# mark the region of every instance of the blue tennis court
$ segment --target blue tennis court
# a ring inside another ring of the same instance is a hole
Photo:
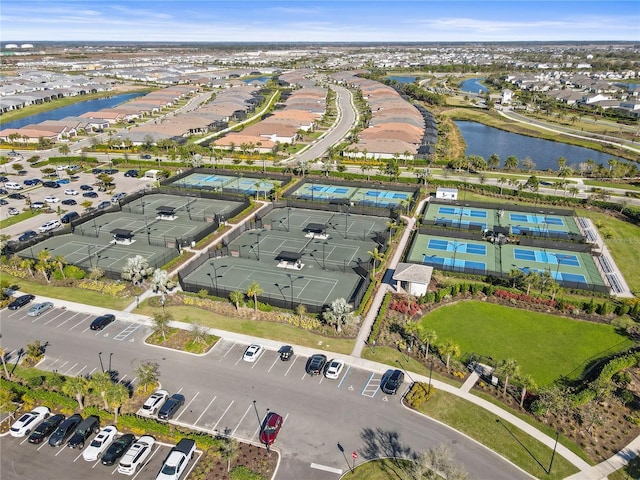
[[[405,200],[409,198],[409,196],[407,193],[390,191],[369,190],[364,194],[369,197],[375,197],[379,199],[394,199]]]
[[[481,218],[487,218],[487,212],[482,210],[476,210],[464,208],[460,209],[455,207],[439,207],[438,213],[444,215],[457,215],[470,217]]]
[[[486,256],[487,250],[486,245],[473,243],[451,242],[446,240],[430,239],[428,243],[428,247],[429,249],[446,251],[451,252],[457,251],[459,253],[465,253]]]
[[[452,267],[458,269],[472,269],[478,271],[486,271],[486,263],[482,262],[477,262],[461,259],[455,259],[455,266],[453,258],[445,258],[441,257],[424,255],[423,260],[423,264],[428,265],[443,266]]]
[[[349,192],[349,188],[330,186],[314,185],[309,188],[313,191],[320,193],[334,194],[343,195]]]
[[[555,278],[556,281],[562,281],[580,283],[587,284],[587,280],[585,276],[581,274],[574,274],[563,272],[558,272],[557,276],[554,274],[552,274]]]
[[[534,214],[532,215],[517,213],[510,213],[509,215],[511,222],[517,222],[537,224],[544,224],[558,226],[564,226],[564,220],[560,217],[554,217]]]
[[[552,264],[557,265],[563,265],[575,267],[580,267],[580,261],[576,255],[551,253],[539,250],[516,248],[514,250],[514,259],[528,261]]]

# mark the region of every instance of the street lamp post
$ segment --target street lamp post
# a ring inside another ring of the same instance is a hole
[[[112,360],[113,352],[111,352],[109,356],[109,365],[108,372],[111,372],[112,370]]]
[[[432,377],[433,367],[433,360],[431,357],[430,362],[429,380],[428,387],[428,394],[432,393],[431,392]]]
[[[103,352],[98,352],[99,361],[100,363],[102,372],[104,373],[104,368],[101,355],[102,353]]]
[[[91,253],[91,249],[95,247],[95,246],[90,244],[90,245],[87,246],[89,260],[90,266],[90,268],[93,268],[92,260],[91,257],[92,257]]]

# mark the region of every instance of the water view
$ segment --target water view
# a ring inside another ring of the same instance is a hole
[[[256,82],[265,83],[269,81],[272,77],[268,76],[263,76],[259,77],[256,77],[244,79],[242,80],[243,82],[248,84],[249,83]]]
[[[487,88],[480,83],[485,80],[482,78],[472,78],[463,81],[459,85],[460,90],[466,92],[474,93],[478,94],[479,93],[483,93],[487,92]]]
[[[71,116],[79,116],[85,113],[114,107],[128,101],[145,94],[140,92],[120,94],[105,98],[89,100],[32,115],[8,122],[2,122],[0,116],[0,124],[2,129],[15,128],[20,128],[30,124],[36,124],[48,120],[59,120]]]
[[[417,78],[416,76],[389,76],[386,78],[390,80],[394,80],[400,84],[405,83],[414,83]]]
[[[596,164],[606,164],[611,159],[626,161],[626,160],[594,150],[552,141],[520,135],[484,125],[480,123],[468,121],[455,121],[467,145],[465,155],[478,155],[487,159],[494,153],[500,155],[501,167],[508,156],[515,155],[521,162],[528,157],[534,161],[538,170],[558,169],[557,158],[562,157],[567,158],[567,165],[575,167],[579,164],[593,158]]]

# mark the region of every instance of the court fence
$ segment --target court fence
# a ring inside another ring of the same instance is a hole
[[[501,204],[486,202],[461,200],[459,199],[454,201],[441,199],[436,199],[432,198],[425,206],[425,213],[429,206],[430,205],[437,205],[450,206],[462,208],[477,208],[497,210],[502,209],[515,212],[521,212],[535,214],[541,214],[541,207],[513,204]],[[577,213],[573,210],[558,208],[554,207],[552,211],[545,212],[549,215],[569,216],[572,217]]]
[[[230,187],[223,185],[222,186],[213,184],[209,185],[195,185],[180,181],[193,174],[214,174],[237,178],[249,178],[257,180],[275,180],[280,181],[284,185],[288,184],[291,180],[291,176],[272,172],[268,172],[268,178],[267,173],[255,171],[243,171],[229,170],[222,168],[217,168],[213,169],[207,168],[191,168],[163,181],[161,186],[166,187],[180,188],[182,191],[189,190],[203,191],[211,193],[216,192],[220,194],[230,194],[235,196],[236,200],[240,197],[243,198],[250,194],[245,192],[245,189],[241,189]]]

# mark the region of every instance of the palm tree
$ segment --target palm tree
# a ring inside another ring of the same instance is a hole
[[[63,255],[56,255],[52,260],[58,267],[58,268],[63,279],[65,279],[66,278],[64,272],[64,266],[66,265],[66,261]]]
[[[504,167],[508,170],[513,170],[517,169],[519,162],[518,158],[514,155],[511,155],[506,158]]]
[[[84,410],[84,405],[83,403],[84,397],[89,391],[89,380],[82,376],[75,377],[71,377],[66,380],[62,387],[62,390],[65,394],[75,398],[78,403],[80,411]]]
[[[361,165],[361,169],[367,176],[367,181],[369,181],[370,180],[370,176],[369,172],[372,168],[370,164],[365,163]]]
[[[492,169],[494,169],[498,167],[500,163],[500,158],[498,154],[494,153],[489,157],[487,161],[487,165]]]
[[[112,381],[110,372],[101,372],[92,375],[89,382],[91,389],[100,393],[101,398],[102,398],[105,410],[108,410],[108,403],[106,397],[107,392],[114,382]]]
[[[420,338],[421,342],[425,345],[425,359],[428,358],[430,346],[437,340],[437,333],[433,330],[427,330],[420,333]]]
[[[38,260],[35,269],[42,273],[43,277],[47,280],[48,284],[50,281],[49,275],[51,266],[50,263],[51,255],[49,251],[43,248],[38,254]]]
[[[10,378],[10,373],[8,370],[6,362],[7,351],[2,347],[0,347],[0,361],[2,362],[3,368],[5,374],[5,378],[8,379]]]
[[[509,379],[512,376],[516,375],[519,371],[519,367],[515,359],[507,359],[499,366],[499,370],[505,375],[504,385],[502,395],[505,396],[507,390]]]
[[[460,347],[456,344],[451,339],[447,339],[444,344],[438,347],[438,349],[446,358],[446,367],[447,371],[450,371],[450,360],[452,356],[460,356]]]
[[[166,341],[166,331],[168,328],[169,323],[173,320],[171,313],[162,311],[164,312],[154,312],[153,317],[154,324],[155,328],[155,332],[160,331],[162,335],[164,340]]]
[[[70,152],[70,150],[69,146],[65,143],[66,144],[62,144],[58,149],[60,153],[61,154],[66,157]]]
[[[236,307],[237,310],[239,310],[241,302],[242,304],[244,300],[244,293],[240,291],[234,291],[230,293],[229,297],[232,302]]]
[[[257,315],[258,302],[258,298],[256,298],[264,292],[264,291],[258,283],[254,281],[254,282],[251,283],[247,289],[246,294],[249,297],[253,297],[254,301],[254,311]]]
[[[522,280],[522,272],[519,268],[515,267],[510,270],[509,275],[509,276],[512,280],[512,288],[516,288],[517,283]]]
[[[372,275],[375,271],[377,266],[375,262],[382,262],[384,258],[384,253],[380,252],[379,252],[377,247],[376,247],[371,251],[366,252],[371,256],[371,259],[373,260],[373,264]]]
[[[120,383],[114,383],[112,382],[105,395],[106,401],[113,410],[114,414],[114,422],[117,423],[119,410],[122,405],[129,399],[130,393],[128,388],[124,384]]]
[[[135,371],[136,377],[137,377],[139,386],[143,388],[144,392],[147,394],[149,387],[154,387],[158,384],[159,370],[159,364],[152,362],[143,362]]]
[[[35,261],[34,259],[28,258],[25,257],[20,260],[19,265],[22,270],[26,270],[30,272],[31,277],[34,277],[34,273],[33,268],[34,270]]]
[[[527,391],[537,388],[534,378],[529,374],[525,374],[523,375],[518,375],[517,378],[522,388],[520,402],[520,407],[522,408]]]

